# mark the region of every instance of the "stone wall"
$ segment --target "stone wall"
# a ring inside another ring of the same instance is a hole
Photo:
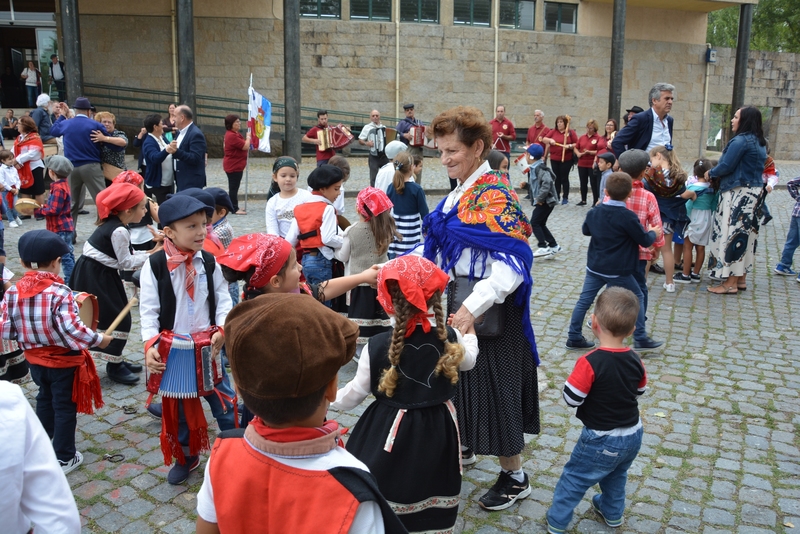
[[[507,114],[519,127],[532,124],[534,108],[544,110],[549,125],[558,114],[570,114],[579,133],[591,117],[603,124],[607,114],[610,38],[528,31],[500,30],[497,101],[507,106]],[[392,23],[302,19],[301,25],[302,106],[366,113],[376,107],[386,116],[396,115],[395,82],[396,25]],[[492,117],[494,96],[494,29],[446,25],[400,24],[399,102],[416,102],[418,118],[430,120],[441,111],[459,103],[476,106]],[[195,17],[195,42],[198,94],[243,98],[252,71],[255,86],[277,104],[283,102],[283,22],[275,18],[241,18]],[[172,72],[170,18],[162,16],[81,15],[85,81],[166,90],[172,89]],[[662,80],[677,85],[674,143],[682,160],[697,157],[701,126],[705,67],[705,45],[627,40],[622,108],[638,105],[646,108],[648,88]],[[797,85],[798,55],[753,53],[748,71],[748,103],[776,108],[774,155],[779,159],[800,159],[800,145],[789,142],[788,132],[800,126],[793,94]],[[711,68],[709,99],[712,104],[730,102],[734,62],[732,50],[718,50],[718,64]],[[135,30],[120,32],[121,26]]]

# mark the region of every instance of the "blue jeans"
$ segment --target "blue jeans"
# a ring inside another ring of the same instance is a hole
[[[800,217],[791,217],[789,230],[787,236],[780,262],[778,264],[788,269],[792,267],[794,253],[800,244]]]
[[[313,285],[321,283],[332,278],[332,261],[327,259],[320,252],[315,256],[308,254],[304,254],[302,258],[302,263],[303,273],[308,283]],[[330,307],[330,301],[326,301],[325,305]]]
[[[69,285],[70,277],[75,265],[74,252],[74,248],[72,242],[73,232],[56,232],[68,246],[69,252],[62,257],[62,265],[63,277],[65,284]]]
[[[235,428],[236,420],[233,408],[233,404],[227,401],[221,401],[219,396],[215,392],[210,395],[203,397],[211,410],[212,414],[216,420],[219,427],[220,431],[230,430]],[[183,447],[185,455],[189,453],[189,429],[184,415],[183,402],[181,399],[178,406],[178,436],[179,442]],[[232,388],[224,366],[222,368],[223,381],[215,388],[235,401],[236,401],[235,393]]]
[[[32,86],[26,85],[27,95],[29,107],[34,108],[36,107],[36,101],[38,94],[38,86]]]
[[[648,291],[646,279],[647,260],[639,260],[639,265],[637,270],[632,274],[637,283],[642,294],[642,298],[640,301],[640,306],[643,307],[643,311],[645,314],[645,322],[646,320],[646,314],[648,306]]]
[[[606,277],[587,271],[582,291],[573,311],[568,336],[568,340],[577,341],[582,339],[582,326],[587,312],[593,303],[598,293],[604,286],[613,287],[621,287],[629,290],[635,294],[640,304],[639,313],[637,317],[634,333],[634,339],[638,341],[646,339],[647,335],[645,328],[643,297],[638,284],[633,275]]]
[[[77,405],[72,401],[73,383],[76,368],[50,368],[35,364],[29,364],[31,376],[38,388],[36,414],[48,435],[53,441],[53,447],[58,459],[65,462],[71,461],[75,456],[75,435],[77,419]],[[74,358],[82,358],[81,355]]]
[[[231,297],[232,303],[233,307],[234,306],[239,303],[240,295],[239,286],[238,282],[229,283],[229,293]]]
[[[552,504],[546,515],[548,523],[557,529],[566,529],[572,518],[574,509],[580,502],[588,489],[598,483],[602,492],[599,502],[599,508],[605,518],[612,521],[622,519],[625,502],[625,489],[628,469],[638,453],[642,442],[643,431],[640,427],[635,433],[625,436],[600,436],[590,429],[584,428],[555,488]]]
[[[2,200],[2,205],[5,212],[7,216],[9,222],[19,218],[19,213],[14,209],[13,205],[9,207],[7,200],[5,191],[0,192],[0,197]]]

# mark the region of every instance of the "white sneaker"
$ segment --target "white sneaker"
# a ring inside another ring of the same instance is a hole
[[[23,222],[20,217],[17,217],[15,220],[16,223],[21,226],[23,223]]]
[[[675,291],[675,284],[669,283],[664,283],[663,286],[667,293],[674,293]]]
[[[10,221],[9,222],[9,227],[11,228],[15,228],[19,227],[19,225],[16,221],[12,220]]]
[[[533,253],[533,257],[542,257],[551,255],[552,253],[551,249],[548,247],[543,247],[538,249]]]
[[[80,452],[76,451],[75,457],[68,462],[63,462],[59,460],[59,463],[65,475],[69,473],[77,468],[82,464],[83,460],[83,456]]]
[[[550,247],[550,250],[551,254],[555,254],[560,252],[563,250],[561,246],[557,245],[554,247]]]

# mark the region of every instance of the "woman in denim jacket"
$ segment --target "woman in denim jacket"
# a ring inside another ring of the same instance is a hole
[[[733,131],[736,135],[728,142],[717,165],[705,174],[720,193],[720,198],[713,221],[708,266],[711,278],[724,280],[722,284],[707,290],[716,294],[733,294],[746,289],[745,276],[752,268],[759,229],[758,210],[759,195],[763,186],[761,176],[766,158],[766,141],[763,134],[761,113],[756,107],[748,106],[737,110],[731,122]]]

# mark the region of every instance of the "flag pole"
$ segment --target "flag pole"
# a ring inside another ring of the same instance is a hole
[[[246,163],[245,174],[245,194],[244,211],[247,211],[248,202],[249,186],[249,155],[251,147],[247,147]],[[248,90],[248,119],[247,123],[249,128],[250,93]],[[252,82],[253,76],[251,72],[249,87],[252,87]]]

